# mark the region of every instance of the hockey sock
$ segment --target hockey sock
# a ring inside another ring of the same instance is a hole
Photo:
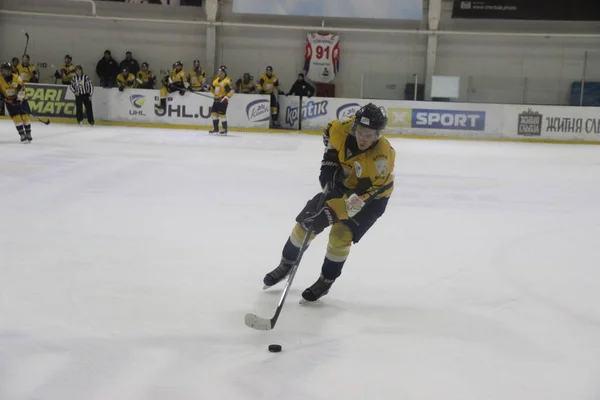
[[[340,276],[345,261],[339,262],[332,261],[327,258],[325,258],[322,268],[322,276],[329,280],[334,280]]]
[[[29,124],[24,125],[25,131],[27,135],[31,135],[31,125]]]
[[[286,243],[282,252],[282,257],[288,260],[295,260],[297,259],[300,248],[295,246],[291,241],[288,237],[288,239]]]
[[[20,136],[23,136],[25,133],[25,129],[23,125],[17,125],[16,128]]]
[[[219,123],[218,117],[217,119],[213,118],[213,126],[215,131],[218,131]]]
[[[225,132],[226,130],[227,132],[227,120],[222,120],[222,126]]]

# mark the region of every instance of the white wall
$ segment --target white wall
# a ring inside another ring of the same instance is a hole
[[[440,35],[435,73],[441,75],[458,75],[462,77],[461,100],[485,102],[522,102],[524,98],[529,102],[541,104],[566,104],[570,83],[582,76],[584,51],[589,51],[587,79],[600,80],[600,39],[567,39],[479,36],[454,36]],[[206,28],[201,25],[187,25],[7,16],[0,13],[0,58],[5,59],[21,54],[24,40],[19,38],[20,29],[25,29],[32,35],[29,51],[35,62],[59,65],[67,52],[93,76],[96,63],[108,47],[120,62],[126,50],[132,50],[139,62],[148,61],[156,72],[169,68],[174,61],[182,59],[187,70],[195,57],[205,61]],[[335,82],[337,96],[361,97],[361,82],[366,86],[362,92],[365,97],[403,98],[404,84],[414,81],[413,74],[418,74],[422,83],[425,74],[426,36],[413,34],[365,34],[341,32],[341,72]],[[306,33],[299,30],[221,27],[218,30],[217,65],[225,63],[234,79],[246,71],[256,76],[268,65],[272,65],[287,91],[302,66]],[[445,1],[439,29],[497,31],[577,32],[600,33],[600,24],[576,22],[451,20],[450,3]],[[173,7],[98,2],[98,15],[174,19],[204,19],[204,9],[196,7]],[[0,8],[20,10],[90,14],[90,5],[58,0],[0,0]],[[321,20],[309,17],[282,17],[233,14],[230,0],[224,0],[218,18],[224,21],[320,26]],[[325,25],[380,28],[427,29],[426,21],[329,20]],[[53,70],[42,71],[42,80],[50,82]]]
[[[425,74],[425,64],[426,38],[409,35],[383,35],[371,34],[367,35],[348,32],[341,35],[340,44],[340,73],[336,79],[336,97],[361,97],[361,78],[364,73],[365,95],[373,94],[380,98],[387,98],[398,92],[388,88],[393,93],[386,93],[385,84],[396,84],[401,96],[406,82],[412,81],[412,73]],[[249,72],[256,77],[265,70],[267,65],[271,65],[280,79],[284,90],[288,90],[303,67],[306,33],[298,31],[286,31],[267,29],[244,30],[237,28],[222,28],[220,36],[219,51],[220,60],[227,65],[232,76],[239,76],[244,72]]]
[[[71,54],[74,64],[81,64],[86,72],[98,82],[95,72],[96,63],[103,55],[104,50],[110,49],[114,58],[120,61],[124,59],[126,50],[131,50],[140,64],[146,60],[157,74],[160,69],[171,69],[172,63],[180,59],[188,69],[195,58],[205,61],[205,26],[145,23],[83,19],[16,16],[0,14],[0,55],[3,60],[22,55],[25,38],[20,29],[26,30],[31,35],[28,51],[34,63],[54,64],[58,68],[63,62],[64,54]],[[189,10],[196,7],[185,7],[186,14],[168,14],[164,12],[175,7],[112,3],[99,3],[98,15],[132,16],[131,7],[147,12],[135,14],[140,17],[149,18],[189,18]],[[89,4],[66,3],[69,7],[50,7],[49,1],[20,9],[39,11],[77,13],[81,14],[90,13],[91,8]],[[52,74],[55,72],[49,67],[40,70],[42,82],[53,82]],[[204,11],[195,9],[196,14]],[[26,0],[23,5],[30,4]],[[10,6],[15,4],[5,3]]]
[[[461,75],[461,101],[515,103],[522,103],[524,99],[529,104],[567,104],[571,83],[581,79],[583,72],[585,50],[595,48],[598,41],[551,38],[462,37],[442,36],[439,40],[436,73],[442,75]],[[599,70],[589,70],[588,79],[600,79]],[[471,93],[467,92],[470,85]]]

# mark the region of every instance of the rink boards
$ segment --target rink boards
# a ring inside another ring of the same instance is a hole
[[[314,97],[301,99],[297,97],[279,95],[280,109],[279,121],[283,129],[300,130],[307,133],[319,131],[331,120],[347,118],[363,105],[372,102],[385,107],[388,117],[387,133],[413,137],[441,137],[445,138],[503,140],[532,140],[578,142],[600,142],[600,116],[594,107],[545,106],[467,103],[403,101]],[[159,97],[159,90],[129,89],[121,92],[116,89],[95,88],[93,99],[95,117],[97,121],[118,125],[195,128],[211,126],[211,115],[212,97],[206,93],[169,94],[166,111],[157,111],[154,107]],[[268,95],[251,95],[235,94],[230,101],[227,116],[231,129],[258,131],[268,130],[270,117],[270,101]],[[28,98],[34,114],[42,117],[66,119],[75,119],[74,96],[67,86],[60,85],[28,85]]]

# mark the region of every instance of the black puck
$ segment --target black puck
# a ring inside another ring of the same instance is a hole
[[[282,350],[282,346],[277,344],[272,344],[268,346],[268,350],[271,352],[280,352]]]

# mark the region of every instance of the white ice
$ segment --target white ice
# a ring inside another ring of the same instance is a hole
[[[243,325],[246,312],[271,317],[282,290],[261,291],[263,275],[278,264],[280,253],[298,211],[319,188],[317,177],[323,145],[319,136],[234,133],[229,137],[213,137],[198,131],[34,124],[34,143],[22,146],[11,122],[0,120],[0,400],[127,400],[268,399],[567,400],[600,399],[600,148],[592,146],[392,139],[397,152],[396,188],[385,215],[352,251],[341,278],[319,304],[299,305],[300,293],[318,277],[327,239],[321,234],[307,252],[275,330],[261,333]],[[270,343],[282,344],[284,351],[276,355],[266,350]]]

